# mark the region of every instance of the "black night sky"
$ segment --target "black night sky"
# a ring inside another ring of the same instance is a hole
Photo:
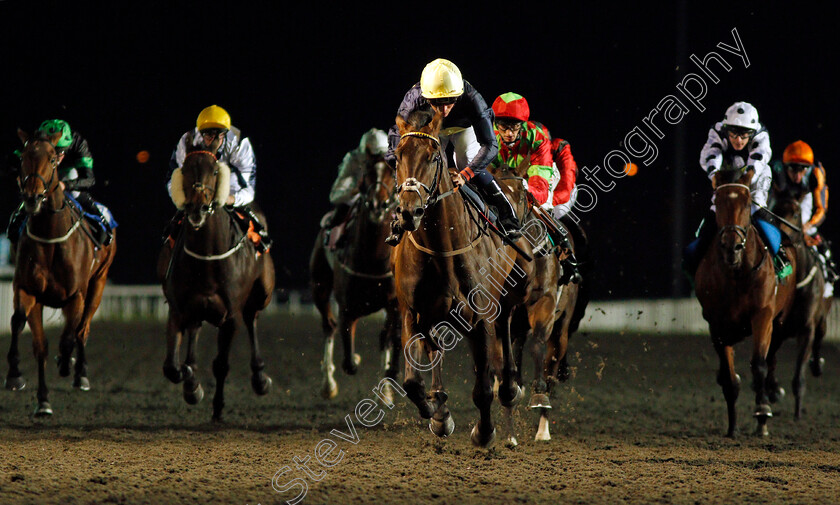
[[[152,284],[161,230],[174,210],[165,190],[168,158],[181,134],[193,126],[199,110],[213,103],[223,106],[255,146],[258,162],[257,200],[268,216],[278,268],[278,288],[304,288],[307,280],[307,261],[322,214],[330,208],[327,196],[339,162],[369,127],[389,128],[404,92],[418,80],[424,64],[440,56],[454,61],[489,104],[502,92],[515,91],[529,99],[533,118],[547,125],[553,134],[569,140],[579,167],[601,165],[603,181],[616,181],[611,192],[599,191],[596,208],[582,215],[596,258],[595,298],[688,296],[687,282],[673,284],[672,253],[687,242],[709,202],[710,186],[697,163],[708,129],[734,100],[753,102],[770,133],[775,158],[792,140],[806,140],[827,168],[829,185],[840,179],[833,171],[840,168],[837,85],[839,3],[784,2],[785,9],[765,2],[655,2],[645,6],[594,2],[556,3],[550,8],[513,2],[509,8],[488,1],[467,8],[455,3],[417,2],[379,6],[310,4],[231,2],[221,5],[199,2],[69,2],[59,4],[0,0],[0,65],[4,92],[0,96],[0,147],[4,156],[17,147],[16,127],[32,130],[45,118],[64,118],[88,139],[94,156],[97,182],[92,195],[110,207],[120,224],[118,253],[109,278],[118,284]],[[667,94],[679,97],[690,109],[676,126],[655,118],[665,138],[652,137],[659,154],[650,167],[637,160],[639,175],[614,180],[603,168],[604,155],[622,147],[625,136],[637,125],[649,134],[642,122]],[[700,75],[707,86],[702,113],[676,89],[689,72]],[[687,59],[692,53],[702,59],[711,51],[716,51],[732,66],[731,72],[711,63],[720,82],[715,84]],[[1,179],[0,212],[5,220],[19,202],[12,178]],[[822,234],[840,241],[840,224],[832,207]],[[736,29],[751,65],[717,45],[735,46],[732,30]],[[134,157],[141,149],[151,152],[149,163],[139,164]],[[675,171],[685,174],[680,188]]]

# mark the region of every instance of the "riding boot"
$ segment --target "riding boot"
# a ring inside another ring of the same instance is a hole
[[[402,238],[404,231],[397,220],[392,220],[390,225],[391,229],[391,234],[385,239],[385,243],[390,246],[394,247],[399,244]]]
[[[14,212],[10,218],[9,224],[6,231],[6,236],[13,245],[19,240],[22,228],[26,221],[27,215],[23,208],[23,204],[21,204]]]
[[[494,206],[497,210],[499,219],[497,223],[509,239],[516,240],[522,236],[521,224],[516,215],[512,205],[499,186],[497,181],[493,178],[486,187],[481,188],[484,192],[489,204]]]
[[[562,226],[557,226],[561,234],[551,237],[556,240],[556,243],[568,256],[560,262],[563,269],[562,275],[559,280],[559,284],[564,285],[570,282],[578,284],[582,279],[579,269],[579,263],[575,256],[572,245],[565,230]]]
[[[711,209],[703,219],[695,234],[695,239],[684,248],[683,255],[682,268],[693,285],[695,275],[700,262],[717,233],[716,215]]]
[[[832,254],[830,248],[830,242],[824,239],[816,246],[819,255],[825,267],[825,271],[826,281],[832,284],[837,281],[840,277],[838,274],[838,268],[832,258]]]
[[[335,209],[330,219],[323,223],[323,227],[326,229],[331,229],[341,224],[346,219],[349,214],[352,205],[345,203],[339,203],[335,205]]]
[[[260,242],[256,246],[257,250],[262,253],[264,253],[269,250],[273,243],[264,226],[260,221],[257,215],[249,205],[243,205],[237,209],[244,212],[253,224],[254,230],[260,237]]]
[[[87,192],[80,192],[76,199],[81,205],[84,212],[93,216],[98,221],[94,230],[95,240],[100,245],[105,246],[109,245],[112,239],[112,235],[108,221],[92,197]]]
[[[778,279],[781,280],[792,274],[792,267],[788,258],[784,247],[780,247],[778,253],[773,258],[774,268]]]

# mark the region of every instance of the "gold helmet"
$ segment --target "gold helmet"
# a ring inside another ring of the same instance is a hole
[[[464,93],[464,85],[460,70],[455,64],[448,60],[439,58],[427,64],[422,73],[420,81],[422,96],[427,99],[434,99],[458,97]]]
[[[196,124],[199,131],[211,128],[230,130],[231,126],[231,120],[229,114],[222,108],[216,105],[212,105],[202,110],[197,119]]]

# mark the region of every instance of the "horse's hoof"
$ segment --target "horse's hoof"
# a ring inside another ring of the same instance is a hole
[[[439,421],[433,418],[430,421],[429,426],[431,431],[440,438],[446,438],[454,432],[455,426],[454,420],[452,418],[451,414],[447,414],[443,421]]]
[[[478,447],[491,448],[495,443],[496,435],[496,431],[494,427],[493,431],[487,436],[482,436],[479,431],[478,425],[473,427],[471,434],[471,440],[473,444]]]
[[[181,383],[184,379],[183,371],[176,368],[172,366],[164,365],[163,370],[164,376],[171,382],[175,384]]]
[[[761,423],[757,426],[756,430],[755,435],[761,437],[765,437],[769,436],[769,430],[766,424],[761,424]]]
[[[58,366],[59,372],[60,377],[66,377],[70,375],[70,369],[76,364],[76,358],[72,357],[65,361],[61,359],[61,356],[56,356],[55,360]]]
[[[224,422],[223,419],[222,414],[220,413],[216,414],[215,412],[212,417],[212,422],[215,423],[220,424]]]
[[[342,368],[346,374],[350,375],[354,375],[358,372],[358,367],[354,360],[350,362],[344,360],[342,363]]]
[[[771,407],[767,404],[756,405],[756,409],[753,416],[757,418],[769,418],[773,417]]]
[[[809,361],[810,368],[813,376],[816,377],[820,377],[822,374],[822,368],[825,362],[825,359],[821,357],[817,360],[812,357]]]
[[[551,439],[550,435],[549,424],[545,409],[541,413],[538,429],[535,435],[535,441],[547,441]]]
[[[529,404],[527,408],[530,409],[542,408],[543,409],[552,409],[548,395],[541,393],[532,393],[530,399]]]
[[[268,375],[262,374],[264,378],[263,380],[259,374],[252,376],[252,387],[254,391],[257,395],[262,396],[266,394],[270,391],[272,384],[272,379]]]
[[[506,447],[510,449],[516,448],[518,446],[518,442],[515,436],[510,436],[505,442],[505,447]]]
[[[325,399],[331,399],[335,398],[338,394],[339,389],[337,383],[334,381],[323,381],[321,389],[321,397]]]
[[[35,417],[44,417],[53,415],[53,411],[49,402],[45,401],[41,401],[38,405],[34,413]]]
[[[774,389],[770,389],[768,396],[771,403],[775,403],[784,398],[786,394],[785,388],[778,386]]]
[[[200,383],[191,391],[184,391],[183,395],[184,399],[188,404],[193,405],[197,404],[203,400],[204,396],[204,391]]]
[[[521,400],[523,395],[522,389],[519,385],[515,384],[515,390],[511,393],[508,389],[507,393],[509,394],[503,396],[501,393],[503,391],[501,387],[499,397],[500,403],[505,407],[512,407],[519,404]]]
[[[26,386],[26,380],[21,376],[16,377],[7,377],[4,384],[5,389],[11,391],[18,391],[23,390]]]
[[[354,365],[359,366],[361,363],[362,359],[360,354],[356,353],[354,353],[353,356],[353,361]]]
[[[74,377],[73,388],[77,388],[81,391],[88,391],[91,389],[88,377]]]

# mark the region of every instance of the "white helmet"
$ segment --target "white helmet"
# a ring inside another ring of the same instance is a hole
[[[388,149],[388,138],[385,132],[376,128],[372,128],[363,134],[360,143],[360,149],[371,155],[382,155],[386,153]]]
[[[727,109],[723,123],[724,126],[732,126],[756,130],[760,127],[758,113],[755,107],[746,102],[736,102]]]

